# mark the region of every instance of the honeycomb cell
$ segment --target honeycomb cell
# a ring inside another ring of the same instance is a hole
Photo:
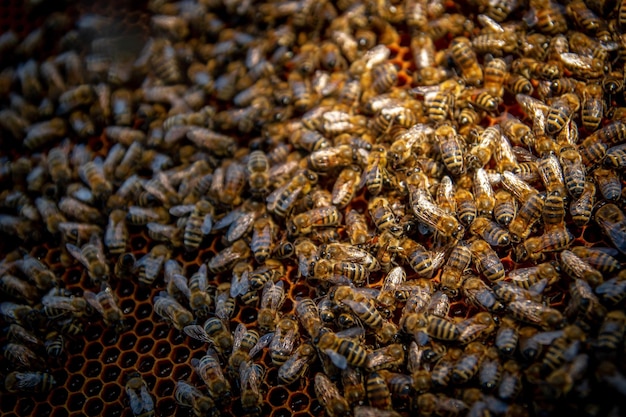
[[[135,327],[135,333],[139,336],[144,336],[149,335],[152,331],[154,327],[152,322],[149,320],[139,320]],[[136,313],[140,310],[138,309],[137,309]]]
[[[71,357],[70,357],[66,365],[68,371],[72,373],[75,372],[79,371],[81,369],[85,362],[85,358],[81,356],[73,356]],[[93,356],[85,355],[90,358]],[[95,356],[99,356],[99,354]]]
[[[68,272],[64,278],[64,282],[68,285],[75,285],[79,283],[80,282],[83,275],[83,271],[78,269],[73,269],[68,271]]]
[[[86,403],[84,409],[88,417],[89,416],[97,416],[102,415],[102,410],[103,412],[104,405],[103,401],[99,398],[90,398]]]
[[[109,347],[104,350],[104,351],[101,356],[101,361],[105,364],[110,364],[116,362],[120,354],[120,350],[118,348],[114,347]]]
[[[150,356],[145,356],[143,357],[142,357],[137,367],[139,371],[143,373],[150,372],[152,369],[154,365],[155,361],[155,359]]]
[[[117,400],[121,394],[122,390],[119,384],[115,383],[107,383],[102,390],[102,397],[105,402],[112,402]]]
[[[192,370],[190,366],[186,365],[179,365],[174,368],[172,375],[172,379],[176,381],[183,380],[187,380],[192,374]]]
[[[50,401],[52,405],[56,406],[60,406],[66,403],[68,395],[68,391],[62,388],[58,389],[54,390],[53,395],[50,396]]]
[[[172,356],[174,364],[175,363],[183,363],[187,361],[190,355],[190,349],[185,346],[181,346],[173,349]]]
[[[136,366],[138,358],[138,356],[136,352],[131,351],[129,352],[125,352],[121,354],[120,358],[119,363],[122,368],[130,368]]]
[[[102,353],[103,349],[104,351],[104,346],[97,342],[93,342],[95,343],[90,343],[85,350],[85,356],[89,359],[94,359],[99,358]]]
[[[311,291],[309,286],[304,284],[297,284],[292,286],[290,293],[291,298],[295,300],[299,297],[310,297],[310,295]]]
[[[108,382],[115,381],[117,380],[121,373],[121,371],[119,367],[115,365],[106,365],[102,373],[102,377],[104,382]]]
[[[159,323],[155,328],[153,334],[155,339],[163,339],[169,335],[170,331],[170,329],[166,323]]]
[[[106,405],[104,414],[103,415],[114,417],[119,417],[120,415],[121,417],[124,412],[124,407],[118,402],[110,404]],[[130,415],[131,413],[127,414]]]
[[[137,342],[137,352],[141,354],[145,354],[149,352],[153,347],[155,342],[151,339],[146,337],[147,338],[140,338]]]
[[[17,403],[17,404],[15,408],[19,416],[20,415],[30,415],[33,411],[35,407],[35,403],[32,398],[21,398]]]
[[[119,295],[123,298],[130,297],[132,296],[135,290],[136,286],[133,282],[129,281],[121,281],[119,284],[118,291]]]
[[[79,391],[82,387],[85,381],[85,379],[82,375],[78,374],[74,374],[69,377],[67,384],[67,389],[68,387],[69,391],[74,392]]]
[[[127,316],[132,312],[134,311],[136,303],[131,299],[127,299],[120,302],[120,308],[125,315]],[[131,317],[126,317],[129,318]]]
[[[172,362],[168,359],[166,360],[161,360],[157,362],[156,363],[154,367],[154,373],[158,376],[162,378],[166,378],[167,377],[171,374],[173,366]]]
[[[102,369],[102,364],[98,361],[93,360],[95,361],[88,361],[85,365],[83,369],[83,373],[87,378],[91,378],[99,376]]]
[[[86,329],[85,334],[86,340],[91,341],[97,341],[101,338],[103,331],[103,330],[102,326],[97,325],[94,325],[90,326]]]
[[[154,355],[158,358],[164,358],[168,356],[171,350],[171,348],[168,341],[160,341],[156,343],[154,350]]]
[[[132,333],[127,333],[123,335],[122,335],[119,342],[119,346],[120,346],[122,350],[129,350],[133,349],[137,341],[137,337]]]
[[[156,406],[158,410],[160,410],[163,415],[173,415],[176,409],[176,403],[174,399],[170,398],[165,398],[161,400],[156,402]]]
[[[253,323],[257,318],[257,310],[253,308],[249,307],[245,307],[240,311],[238,315],[242,323],[247,324]]]
[[[130,241],[130,244],[134,251],[135,250],[140,250],[147,246],[147,242],[146,240],[143,236],[139,235],[141,236],[137,236],[133,237]]]
[[[309,400],[308,396],[302,393],[295,393],[290,397],[289,402],[289,407],[291,411],[301,411],[307,408],[309,404]]]
[[[57,407],[53,409],[51,415],[50,413],[50,417],[68,417],[69,415],[69,413],[67,409],[59,407]]]
[[[155,393],[158,397],[167,397],[172,395],[174,391],[175,384],[172,380],[168,378],[169,379],[163,379],[158,381],[154,389]],[[158,374],[158,366],[157,368],[157,376]]]
[[[87,382],[84,387],[84,392],[88,394],[89,397],[95,396],[99,394],[102,388],[102,382],[98,379],[92,379]]]
[[[286,408],[277,408],[273,410],[271,416],[274,417],[288,417],[292,415],[292,411]]]
[[[270,404],[276,407],[281,406],[285,404],[289,398],[289,394],[288,390],[281,386],[277,386],[270,389],[269,393],[269,400]]]
[[[150,316],[152,312],[152,307],[149,303],[145,302],[147,303],[142,303],[138,305],[135,311],[135,315],[139,320],[144,319],[150,317]],[[148,329],[147,325],[144,325],[143,329],[147,330]],[[150,330],[148,331],[152,331],[152,324],[150,321]],[[145,321],[141,322],[139,323],[145,323]]]
[[[69,410],[72,411],[77,411],[82,410],[83,407],[86,401],[86,396],[82,393],[74,393],[69,396],[68,401]]]

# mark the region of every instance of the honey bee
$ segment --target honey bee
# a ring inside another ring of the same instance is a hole
[[[438,128],[435,132],[435,137],[439,144],[440,150],[444,164],[450,173],[455,176],[464,172],[465,168],[464,169],[463,150],[461,144],[454,128],[450,126],[445,125]]]
[[[479,85],[483,80],[483,71],[477,60],[476,54],[469,39],[462,37],[455,37],[450,44],[450,54],[455,63],[459,68],[461,70],[463,79],[470,85]]]
[[[547,229],[558,227],[563,224],[565,216],[565,206],[563,198],[558,191],[555,191],[548,193],[548,194],[545,200],[544,208],[542,213],[544,224]]]
[[[572,251],[564,250],[559,254],[560,260],[560,264],[563,271],[571,277],[576,279],[580,279],[586,282],[593,287],[595,287],[603,282],[603,277],[600,271],[597,270],[576,255]]]
[[[296,313],[300,321],[300,322],[311,338],[316,338],[319,334],[320,330],[323,326],[317,306],[310,298],[303,298],[296,301]]]
[[[365,185],[369,193],[376,196],[382,191],[386,181],[388,181],[389,174],[386,168],[387,162],[387,158],[383,148],[379,148],[370,152],[367,159],[367,164],[365,169],[363,172],[358,189]]]
[[[345,208],[352,199],[356,191],[358,185],[361,181],[361,172],[358,166],[352,164],[351,166],[344,168],[339,174],[334,184],[332,192],[332,204],[336,205],[339,208]]]
[[[489,244],[493,246],[507,246],[510,242],[509,232],[501,227],[496,223],[484,217],[479,217],[471,224],[470,231],[473,233],[479,235]]]
[[[129,400],[129,404],[134,416],[140,417],[145,417],[154,416],[154,400],[148,391],[148,387],[146,383],[138,372],[133,372],[128,375],[128,379],[125,385],[125,391]]]
[[[508,304],[507,309],[515,319],[524,322],[537,325],[545,329],[551,329],[560,327],[563,322],[563,316],[559,311],[532,300],[524,299],[518,299]],[[522,335],[521,330],[519,335]]]
[[[100,292],[96,294],[86,290],[83,295],[88,304],[103,316],[104,321],[107,326],[113,327],[118,331],[122,330],[124,326],[123,319],[124,315],[117,302],[117,298],[108,284],[103,283]]]
[[[462,356],[455,364],[452,370],[451,377],[451,381],[456,384],[461,384],[468,381],[477,374],[486,352],[486,347],[480,342],[470,342],[465,348]]]
[[[60,118],[54,118],[49,120],[32,124],[26,128],[26,135],[23,140],[23,145],[30,150],[41,147],[54,140],[59,139],[67,134],[67,127],[65,121]]]
[[[503,278],[505,273],[502,263],[496,253],[486,241],[478,239],[474,241],[470,246],[470,250],[471,252],[478,271],[491,281],[497,281]]]
[[[574,222],[577,226],[582,226],[588,223],[591,217],[592,210],[595,203],[596,188],[593,182],[589,181],[585,181],[583,191],[579,198],[573,201],[570,205],[570,213]]]
[[[287,316],[280,319],[276,324],[276,328],[271,342],[269,346],[270,354],[273,364],[279,367],[285,363],[293,350],[295,342],[299,339],[298,324],[293,318]]]
[[[188,287],[188,292],[189,306],[196,317],[203,318],[207,316],[209,308],[212,303],[211,297],[207,291],[209,287],[206,264],[202,264],[196,273],[195,273],[189,278]],[[181,275],[175,275],[179,280],[181,276],[186,281]]]
[[[325,207],[314,208],[298,215],[294,216],[287,224],[287,230],[290,236],[294,237],[303,234],[309,234],[316,228],[330,226],[334,226],[340,223],[342,216],[338,209],[333,206]]]
[[[432,199],[428,192],[409,179],[407,183],[409,190],[410,203],[413,211],[418,220],[423,223],[436,230],[444,236],[459,237],[463,235],[464,229],[453,216],[449,214],[432,202]]]
[[[387,410],[391,409],[391,393],[384,378],[377,372],[371,372],[366,381],[367,398],[371,406],[377,409]]]
[[[109,267],[106,261],[102,241],[97,235],[92,235],[89,241],[89,243],[80,248],[70,243],[65,244],[69,253],[81,263],[87,270],[92,283],[99,283],[103,281],[107,281],[109,276]]]
[[[501,132],[497,127],[491,126],[484,130],[480,135],[478,144],[471,148],[466,156],[466,161],[468,168],[473,169],[484,168],[491,159],[496,147],[496,143],[500,142]]]
[[[509,272],[509,277],[512,283],[524,289],[529,289],[537,284],[542,280],[546,280],[548,285],[552,285],[560,279],[560,274],[552,263],[546,262],[530,267],[522,268]]]
[[[317,174],[311,171],[305,169],[297,172],[294,177],[285,184],[272,192],[267,198],[267,209],[281,217],[284,217],[292,207],[301,194],[306,195],[317,182],[318,178]],[[312,157],[313,153],[308,156]]]
[[[607,253],[601,248],[589,248],[582,246],[578,246],[571,249],[574,254],[599,271],[605,274],[610,274],[616,272],[620,269],[620,264],[614,257]]]
[[[367,356],[367,352],[363,346],[356,340],[348,336],[361,335],[364,329],[359,328],[352,328],[336,334],[332,331],[328,331],[320,335],[316,340],[316,344],[318,349],[323,352],[330,358],[334,365],[341,369],[345,369],[348,365],[356,367],[361,367],[365,364]]]
[[[211,397],[204,394],[197,388],[184,381],[179,380],[174,391],[174,397],[179,405],[191,408],[194,416],[198,417],[205,416],[216,417],[219,415],[215,405],[214,401]]]
[[[273,337],[273,333],[269,333],[261,337],[256,330],[247,329],[241,322],[237,327],[234,333],[233,344],[233,349],[228,361],[230,369],[236,372],[239,370],[241,364],[253,358],[261,351],[268,346]]]
[[[108,249],[110,254],[119,255],[125,252],[128,238],[128,230],[125,223],[126,213],[122,210],[116,209],[111,212],[109,216],[109,220],[106,230],[105,228],[104,243]]]
[[[264,286],[261,298],[261,305],[259,310],[257,319],[260,328],[263,332],[267,332],[271,330],[276,326],[276,322],[278,318],[278,311],[284,302],[285,298],[284,286],[283,281],[278,281],[275,285],[273,280],[268,280]]]
[[[463,283],[463,293],[470,302],[470,303],[478,308],[494,312],[501,311],[504,307],[498,300],[493,290],[477,277],[468,277]]]
[[[564,52],[559,57],[563,67],[570,71],[575,77],[580,77],[588,79],[596,79],[602,77],[604,70],[604,63],[602,59],[590,56],[569,52]]]
[[[51,374],[44,372],[36,372],[32,371],[22,372],[14,371],[5,376],[4,384],[8,392],[13,393],[43,393],[51,391],[57,384],[57,382]]]
[[[27,370],[40,369],[44,369],[45,365],[41,357],[40,357],[28,347],[18,343],[6,343],[1,350],[4,357],[16,367],[19,369]]]
[[[162,291],[158,295],[154,297],[154,310],[157,314],[170,323],[179,330],[183,330],[187,326],[194,320],[193,314],[186,309],[167,293]]]
[[[459,188],[455,193],[456,203],[457,204],[458,216],[462,223],[469,225],[473,222],[476,217],[476,204],[473,196],[471,192],[467,190]]]
[[[209,152],[219,157],[229,157],[233,155],[236,147],[236,140],[230,136],[225,135],[203,127],[191,127],[186,133],[186,137],[193,143],[200,148]]]
[[[597,168],[593,171],[593,175],[595,179],[599,189],[603,197],[608,200],[617,200],[621,194],[621,184],[617,175],[614,170],[601,168]]]
[[[376,226],[381,232],[386,230],[390,231],[394,235],[399,235],[402,231],[401,227],[396,223],[398,223],[394,213],[392,210],[388,200],[381,197],[376,197],[369,202],[368,207],[369,214]]]
[[[458,294],[458,291],[462,284],[464,271],[468,268],[472,258],[471,250],[464,243],[458,243],[450,253],[442,271],[441,280],[442,290],[451,297],[455,298]]]
[[[596,347],[604,351],[615,351],[623,340],[626,329],[626,316],[622,310],[614,310],[607,313],[600,327],[597,338]]]
[[[210,347],[204,356],[199,359],[192,357],[191,364],[206,385],[210,396],[217,399],[221,403],[229,403],[231,392],[231,387],[229,382],[223,374],[216,351]]]
[[[510,234],[513,242],[518,242],[527,237],[530,233],[532,225],[541,217],[545,204],[545,195],[536,192],[526,197],[528,198],[523,202],[516,216],[509,225]]]
[[[320,372],[315,375],[314,383],[314,387],[317,399],[323,405],[326,412],[330,417],[344,417],[350,414],[350,407],[346,399],[342,396],[334,383],[323,373]]]
[[[229,267],[239,259],[248,257],[250,254],[250,249],[247,243],[242,240],[238,240],[215,255],[208,263],[209,270],[214,273],[218,273],[226,271]]]
[[[564,249],[569,245],[573,238],[570,232],[564,228],[558,228],[546,231],[543,235],[527,239],[515,249],[515,253],[519,261],[523,261],[527,259],[535,260],[535,261],[544,257],[544,253],[558,251]]]
[[[213,212],[214,210],[212,204],[205,200],[200,200],[194,205],[185,225],[183,236],[183,242],[187,251],[197,250],[202,241],[204,236],[210,233],[213,228]],[[175,215],[181,214],[180,210],[174,208],[182,206],[176,206],[169,210]]]
[[[404,349],[401,344],[391,344],[384,347],[380,348],[368,353],[365,367],[368,372],[377,372],[384,369],[391,369],[395,368],[403,363],[405,358]]]
[[[249,361],[242,363],[242,364],[239,370],[241,393],[241,403],[242,407],[245,412],[255,411],[259,411],[263,402],[263,398],[260,391],[260,386],[264,376],[265,371],[262,365],[253,363]]]
[[[432,380],[434,386],[441,387],[445,387],[449,384],[454,363],[462,357],[463,351],[458,348],[453,348],[448,350],[438,362],[434,365],[432,372]]]
[[[138,279],[141,284],[149,286],[153,284],[161,272],[164,263],[168,260],[171,255],[171,251],[164,245],[156,245],[146,254],[137,260],[135,267],[138,273]]]
[[[287,385],[292,384],[305,374],[313,360],[315,359],[315,348],[309,343],[302,343],[296,350],[278,369],[278,377],[280,381]]]
[[[104,175],[102,159],[98,157],[93,160],[79,166],[78,173],[81,179],[88,185],[96,199],[103,201],[107,199],[112,194],[112,184],[106,180]]]

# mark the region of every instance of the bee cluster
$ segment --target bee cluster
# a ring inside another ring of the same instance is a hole
[[[626,387],[625,311],[626,195],[622,190],[626,153],[624,69],[626,64],[626,2],[602,1],[371,0],[367,1],[153,1],[139,14],[51,13],[37,29],[22,37],[10,30],[0,36],[1,232],[3,236],[0,319],[7,327],[0,370],[9,399],[0,409],[20,414],[125,413],[140,416],[192,412],[196,415],[243,414],[358,416],[438,415],[622,415]],[[23,395],[32,395],[38,406],[26,405]]]

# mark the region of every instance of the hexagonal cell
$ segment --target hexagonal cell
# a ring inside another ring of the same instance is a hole
[[[271,414],[272,417],[288,417],[292,415],[292,412],[286,408],[276,408],[278,409],[274,409]]]
[[[160,322],[155,328],[153,332],[153,338],[156,339],[162,339],[168,336],[171,330],[168,324],[163,322]]]
[[[60,387],[62,388],[55,389],[53,393],[50,397],[50,401],[52,405],[59,406],[65,403],[67,399],[68,395],[67,391],[64,387]]]
[[[124,407],[118,402],[113,402],[115,403],[107,404],[105,406],[102,414],[103,416],[112,417],[118,417],[122,415],[124,411]]]
[[[115,363],[117,360],[120,354],[120,350],[118,348],[114,347],[110,347],[106,348],[101,356],[101,360],[104,364],[108,364]]]
[[[186,340],[187,336],[183,333],[179,331],[174,330],[169,333],[168,339],[172,345],[179,345],[183,343]]]
[[[288,390],[283,387],[278,386],[276,387],[270,388],[268,395],[270,404],[276,407],[280,406],[285,404],[289,398],[289,394]]]
[[[150,316],[152,312],[152,307],[149,302],[146,302],[138,304],[135,310],[135,315],[139,320],[144,319],[150,317]],[[152,327],[150,327],[150,332],[152,329]]]
[[[152,289],[147,287],[139,286],[138,286],[135,291],[134,293],[134,297],[137,302],[142,302],[151,299],[151,295]]]
[[[134,333],[135,332],[138,336],[146,336],[150,334],[153,330],[154,328],[152,321],[148,320],[141,320],[136,324]]]
[[[133,351],[129,351],[122,353],[122,354],[120,358],[119,363],[122,368],[128,368],[136,366],[136,365],[138,358],[138,354]]]
[[[76,340],[72,340],[69,344],[66,339],[65,345],[64,345],[68,353],[68,354],[73,355],[78,354],[82,352],[85,346],[85,341],[81,339],[74,339]]]
[[[101,341],[104,346],[111,346],[116,345],[119,339],[119,335],[117,331],[115,329],[111,328],[105,328],[101,338]]]
[[[150,356],[145,356],[143,357],[142,357],[137,367],[140,372],[144,373],[151,372],[155,362],[155,359]]]
[[[181,365],[179,365],[175,366],[174,371],[173,369],[172,377],[175,381],[182,380],[186,380],[192,375],[192,371],[191,367],[185,364]]]
[[[126,315],[130,314],[135,308],[136,304],[134,300],[131,298],[123,300],[119,304],[119,306],[123,313]]]
[[[177,405],[174,399],[170,398],[166,398],[157,400],[155,405],[157,409],[161,411],[162,415],[172,415],[174,414],[177,407]]]
[[[133,250],[140,250],[145,247],[147,243],[146,239],[142,236],[135,236],[131,239],[130,243]]]
[[[106,402],[110,402],[117,401],[122,393],[122,389],[119,384],[115,383],[108,383],[103,387],[102,392],[102,399]]]
[[[90,326],[85,330],[85,338],[89,341],[98,341],[100,338],[104,329],[103,328],[100,324],[95,324]]]
[[[137,337],[132,333],[130,332],[121,336],[119,343],[119,347],[120,346],[122,350],[132,350],[135,345],[137,341]]]
[[[160,378],[165,378],[171,374],[173,367],[173,366],[172,362],[168,359],[163,359],[165,360],[160,360],[156,363],[154,367],[154,371],[153,371],[156,376]]]
[[[33,411],[35,407],[35,403],[32,398],[21,398],[17,403],[15,409],[19,416],[20,415],[30,415]]]
[[[148,337],[144,337],[146,338],[141,338],[137,341],[136,348],[137,352],[141,354],[143,354],[147,353],[152,349],[154,345],[154,341],[150,338]]]
[[[94,360],[92,361],[88,361],[83,368],[83,373],[86,377],[90,378],[99,376],[102,369],[102,364],[98,361]]]
[[[171,348],[169,342],[165,341],[160,341],[156,343],[154,351],[154,355],[158,358],[163,358],[168,356],[171,350]]]
[[[67,409],[60,407],[58,407],[53,409],[51,415],[50,413],[50,417],[68,417],[69,415],[69,413]]]
[[[239,316],[240,319],[242,323],[247,324],[253,323],[253,322],[257,320],[257,309],[252,307],[245,307],[240,311]]]
[[[68,271],[64,278],[64,282],[68,285],[75,285],[79,283],[80,282],[83,275],[83,270],[77,269],[73,269]]]
[[[190,355],[190,349],[185,346],[181,346],[174,348],[172,353],[173,361],[176,363],[182,363],[186,362]]]
[[[103,412],[104,405],[103,401],[99,398],[91,398],[86,402],[85,407],[85,411],[88,417],[89,416],[97,416],[102,415],[102,410]]]
[[[104,348],[99,342],[93,342],[88,345],[84,352],[84,356],[85,355],[87,359],[96,359],[100,357]]]
[[[175,384],[172,380],[168,378],[169,379],[161,379],[157,380],[156,387],[155,385],[154,391],[157,397],[161,398],[163,397],[167,397],[172,395],[174,391]]]
[[[75,375],[71,375],[67,382],[67,387],[69,391],[74,392],[79,391],[82,387],[85,381],[85,379],[82,375],[78,374],[73,374]]]
[[[298,298],[296,297],[310,297],[311,293],[311,290],[309,286],[305,284],[295,284],[297,285],[293,285],[290,291],[291,298],[296,299]]]
[[[70,411],[81,411],[85,403],[86,399],[85,395],[81,393],[73,393],[75,394],[71,394],[68,400],[68,404]]]
[[[90,397],[98,395],[102,388],[102,382],[98,379],[92,379],[87,382],[84,387],[84,392]]]
[[[292,395],[289,400],[289,408],[293,411],[301,411],[306,409],[309,405],[310,400],[308,396],[303,393],[299,393],[297,392]]]
[[[118,289],[118,294],[122,297],[129,297],[133,295],[135,289],[135,285],[132,281],[128,280],[123,280],[125,281],[120,281]]]
[[[0,401],[0,410],[4,413],[14,409],[16,405],[18,397],[17,396],[9,395],[4,395],[2,401]]]
[[[120,368],[118,366],[114,365],[108,365],[104,367],[104,370],[102,374],[103,381],[107,382],[116,381],[119,376],[121,372]]]

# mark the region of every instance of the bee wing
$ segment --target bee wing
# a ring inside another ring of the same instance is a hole
[[[534,284],[529,288],[529,292],[533,295],[541,295],[544,290],[547,286],[549,281],[545,278],[541,279],[541,280]]]
[[[169,209],[169,213],[174,216],[179,217],[181,217],[189,214],[194,210],[195,206],[195,204],[190,204],[186,205],[179,205],[173,206]]]
[[[184,333],[190,337],[197,340],[207,343],[213,343],[213,339],[210,338],[202,326],[195,324],[191,324],[193,325],[188,325],[183,328]]]
[[[338,353],[331,349],[326,349],[324,352],[326,353],[336,367],[343,370],[347,368],[348,365],[346,357]]]
[[[424,331],[420,330],[419,329],[414,336],[414,338],[416,342],[419,346],[424,346],[428,343],[429,339],[429,338],[428,334]]]
[[[502,26],[497,22],[488,16],[483,14],[479,14],[477,17],[478,22],[480,23],[483,28],[487,29],[491,32],[498,33],[504,33],[504,30]]]
[[[569,362],[573,360],[578,354],[580,347],[580,341],[576,340],[569,346],[564,350],[563,355],[564,359]]]
[[[129,404],[131,409],[133,413],[133,415],[140,415],[143,410],[143,404],[136,392],[131,388],[127,387],[126,389],[127,395],[129,399]]]
[[[389,292],[394,292],[396,288],[401,285],[406,281],[406,273],[403,267],[398,266],[391,269],[385,278],[380,293],[381,294]]]
[[[242,212],[240,216],[236,220],[231,223],[229,228],[226,234],[226,239],[230,242],[234,242],[240,238],[249,230],[256,219],[257,215],[255,212]]]
[[[206,214],[204,217],[201,227],[201,231],[204,235],[208,235],[212,231],[213,227],[213,218],[211,214]]]
[[[233,275],[230,290],[230,296],[234,298],[240,295],[242,295],[248,292],[249,286],[248,271],[245,271],[238,279],[234,273]]]
[[[97,311],[101,314],[104,315],[104,310],[98,299],[96,294],[90,291],[86,290],[85,292],[84,290],[83,296],[89,305],[90,305]]]
[[[144,384],[141,389],[140,393],[141,397],[142,407],[145,412],[152,411],[154,408],[154,403],[152,398],[147,389],[146,385]]]
[[[89,263],[84,257],[82,254],[81,249],[76,246],[70,243],[66,243],[66,247],[69,253],[76,259],[81,263],[82,263],[85,268],[89,268]]]
[[[233,346],[232,351],[234,352],[239,350],[244,336],[246,334],[247,330],[244,324],[240,322],[235,330],[233,337]]]
[[[43,376],[41,373],[33,372],[25,372],[23,373],[18,373],[16,376],[17,381],[16,384],[16,389],[26,389],[30,388],[35,387],[39,384]]]
[[[172,277],[172,281],[178,290],[179,290],[189,299],[191,296],[190,290],[188,286],[188,281],[186,277],[180,274],[174,274]]]
[[[549,345],[555,340],[563,335],[563,331],[562,330],[558,330],[556,331],[542,332],[538,333],[532,337],[535,341],[543,345]]]
[[[238,219],[241,214],[242,210],[240,209],[235,209],[226,214],[226,215],[213,224],[213,230],[220,230],[228,226],[229,226]]]
[[[252,358],[270,344],[273,339],[274,335],[274,333],[267,333],[261,337],[255,346],[251,349],[249,353],[249,357]]]
[[[344,338],[358,338],[362,337],[365,333],[365,330],[361,327],[353,327],[336,333],[337,337]]]

